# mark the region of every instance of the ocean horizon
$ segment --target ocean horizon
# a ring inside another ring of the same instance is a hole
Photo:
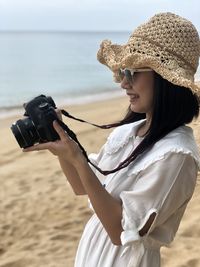
[[[130,32],[109,32],[99,31],[95,32],[91,31],[16,31],[0,31],[0,118],[21,112],[23,104],[28,101],[41,94],[47,95],[52,97],[58,106],[74,105],[87,103],[115,97],[125,95],[119,84],[116,84],[113,80],[112,73],[108,68],[97,61],[96,55],[102,40],[109,39],[114,43],[123,44],[127,42]],[[200,80],[199,68],[195,79]]]

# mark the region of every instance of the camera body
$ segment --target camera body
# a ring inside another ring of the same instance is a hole
[[[24,105],[25,111],[24,115],[26,118],[18,120],[12,124],[11,129],[18,143],[21,148],[26,148],[31,146],[37,143],[44,143],[50,141],[54,141],[60,139],[53,126],[53,120],[59,120],[55,110],[56,106],[52,98],[41,95],[36,97]]]

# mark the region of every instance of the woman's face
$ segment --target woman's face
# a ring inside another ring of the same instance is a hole
[[[145,113],[149,116],[152,112],[153,102],[153,98],[154,78],[154,73],[153,71],[150,71],[146,72],[138,72],[134,73],[133,80],[131,84],[127,79],[125,75],[123,79],[121,82],[121,88],[125,89],[126,90],[126,94],[129,96],[130,100],[130,107],[133,112],[141,113]]]

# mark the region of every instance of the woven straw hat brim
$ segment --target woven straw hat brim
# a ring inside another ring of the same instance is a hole
[[[196,71],[195,67],[190,64],[184,60],[184,58],[179,55],[176,55],[174,52],[159,46],[151,41],[149,46],[149,40],[144,40],[144,38],[139,37],[135,36],[131,36],[128,43],[124,45],[112,44],[110,40],[105,40],[101,43],[100,48],[97,54],[97,58],[99,62],[105,65],[110,68],[114,75],[115,82],[121,82],[119,74],[119,68],[141,68],[148,67],[152,69],[159,74],[165,79],[169,81],[174,84],[188,88],[189,88],[196,94],[200,95],[200,88],[194,81],[194,75]],[[162,50],[162,55],[160,54],[160,50]],[[139,47],[138,44],[142,44]]]

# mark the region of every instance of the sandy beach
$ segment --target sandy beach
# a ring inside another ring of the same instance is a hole
[[[0,194],[0,267],[73,267],[74,259],[79,240],[85,225],[92,213],[88,207],[86,196],[76,196],[61,171],[56,157],[46,151],[27,153],[23,153],[19,147],[9,127],[14,121],[21,117],[12,117],[0,120],[0,130],[1,134],[0,143],[0,183],[1,183]],[[173,244],[168,248],[162,248],[162,267],[200,267],[200,181],[198,177],[197,185],[192,199],[189,204]],[[106,124],[120,120],[124,115],[129,103],[127,97],[122,97],[114,99],[83,105],[67,107],[68,111],[75,116],[99,124]],[[65,123],[76,133],[79,140],[88,153],[97,152],[103,144],[109,134],[113,130],[102,130],[90,125],[71,120],[64,118]],[[196,140],[200,145],[200,118],[190,125],[193,129]]]

